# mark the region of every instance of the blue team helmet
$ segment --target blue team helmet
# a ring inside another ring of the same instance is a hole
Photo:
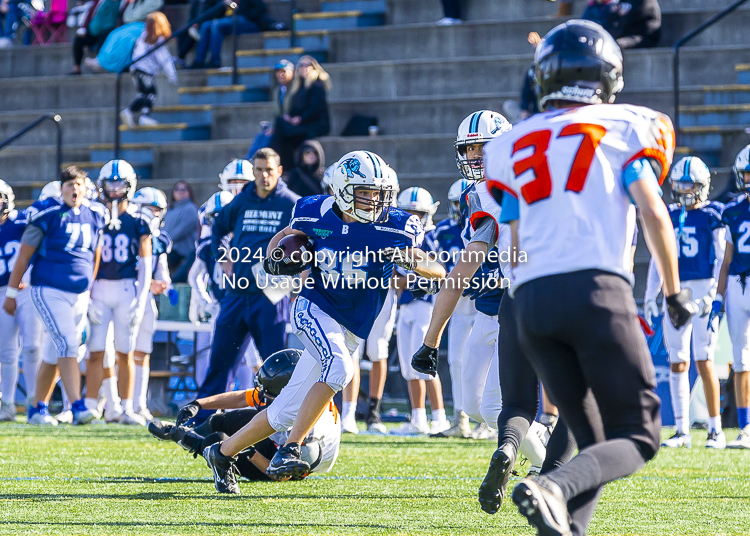
[[[380,156],[370,151],[359,150],[348,153],[337,162],[331,181],[334,198],[339,209],[356,220],[364,223],[383,222],[388,220],[389,209],[392,205],[398,190],[398,184],[396,175]]]

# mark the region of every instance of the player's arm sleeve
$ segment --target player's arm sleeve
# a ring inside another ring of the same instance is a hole
[[[469,243],[480,242],[486,243],[490,249],[497,242],[498,236],[498,226],[494,220],[488,216],[483,218],[479,221],[474,233]]]
[[[167,257],[167,253],[163,253],[158,256],[155,267],[154,272],[154,279],[159,281],[163,281],[171,285],[171,276],[169,270]]]
[[[40,245],[44,237],[44,233],[42,229],[36,225],[30,224],[32,225],[27,225],[22,236],[21,240],[22,244],[25,244],[30,246],[36,248]]]
[[[719,227],[713,230],[713,242],[715,257],[716,257],[713,270],[713,282],[710,290],[710,294],[713,298],[716,294],[720,274],[726,250],[726,242],[731,239],[731,237],[724,227]]]
[[[512,248],[512,235],[510,226],[507,224],[500,224],[498,227],[497,247],[499,252],[506,251],[510,251]]]
[[[212,301],[207,289],[207,285],[205,281],[206,267],[204,261],[197,257],[196,258],[189,271],[187,279],[192,290],[205,302],[209,303]]]
[[[656,300],[662,286],[662,279],[658,271],[655,260],[652,258],[649,264],[644,301]]]
[[[649,160],[645,158],[642,158],[629,163],[622,174],[623,185],[629,196],[629,189],[632,184],[639,181],[645,181],[648,186],[653,189],[661,196],[662,192],[659,181]]]
[[[149,254],[139,258],[137,269],[137,293],[136,297],[137,301],[137,307],[140,312],[144,311],[149,294],[151,285],[153,269],[153,256]]]
[[[508,223],[515,220],[518,220],[519,216],[519,203],[517,198],[511,195],[504,195],[502,201],[502,209],[500,219],[501,223]]]
[[[636,161],[643,160],[649,164],[656,178],[657,185],[661,185],[668,173],[672,162],[675,146],[675,135],[673,126],[670,118],[664,114],[651,112],[656,115],[647,115],[640,111],[632,123],[627,139],[630,155],[624,162],[623,171]]]
[[[212,227],[211,246],[213,252],[216,258],[220,258],[220,248],[225,247],[222,243],[223,238],[231,232],[233,227],[232,224],[236,204],[231,203],[217,214]]]
[[[255,408],[260,405],[259,391],[256,387],[252,389],[245,390],[245,397],[248,407]]]

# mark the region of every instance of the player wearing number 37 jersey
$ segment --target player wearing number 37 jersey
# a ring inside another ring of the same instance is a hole
[[[552,29],[536,49],[535,68],[538,95],[544,112],[526,120],[485,146],[485,171],[492,196],[502,203],[501,221],[510,222],[514,245],[527,254],[527,261],[514,267],[514,299],[519,343],[577,441],[580,454],[566,464],[543,475],[525,479],[513,490],[512,499],[539,534],[584,535],[605,483],[634,473],[656,454],[659,447],[660,401],[654,392],[655,374],[646,342],[640,328],[630,282],[630,250],[638,205],[645,237],[665,281],[664,292],[673,325],[682,327],[696,310],[687,290],[681,292],[677,263],[675,236],[666,207],[660,197],[660,185],[669,170],[674,148],[674,133],[668,117],[643,107],[610,104],[623,86],[622,55],[614,39],[597,23],[573,20]]]

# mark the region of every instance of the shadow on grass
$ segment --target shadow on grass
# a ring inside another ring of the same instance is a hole
[[[449,498],[450,496],[440,496],[426,490],[424,494],[416,493],[400,496],[391,494],[387,496],[372,494],[322,494],[318,493],[302,494],[259,494],[249,493],[245,495],[235,495],[214,493],[206,494],[195,494],[175,492],[151,492],[114,494],[100,493],[0,493],[0,500],[31,501],[63,501],[92,499],[164,501],[169,500],[217,500],[221,501],[230,500],[319,500],[327,498],[365,500],[409,500],[420,499],[435,500]]]
[[[32,521],[0,521],[0,526],[16,525],[33,526],[54,526],[67,527],[71,526],[82,527],[145,527],[149,526],[158,527],[172,527],[177,528],[184,527],[188,528],[193,526],[231,528],[236,527],[261,528],[300,527],[322,529],[351,528],[392,529],[392,525],[366,524],[337,524],[315,523],[270,523],[224,522],[199,522],[195,521],[175,522],[161,521],[157,523],[150,523],[141,521],[125,522],[54,522]]]

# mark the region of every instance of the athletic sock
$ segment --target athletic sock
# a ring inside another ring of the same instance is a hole
[[[116,379],[115,377],[103,378],[101,389],[105,399],[105,407],[108,412],[121,412],[122,410],[120,399],[118,395]]]
[[[708,421],[709,427],[709,432],[712,431],[721,432],[722,430],[721,418],[722,417],[719,416],[715,417],[709,417]]]
[[[441,422],[446,420],[446,413],[444,408],[440,409],[433,409],[431,412],[431,416],[432,420],[437,422]]]
[[[427,426],[427,422],[426,409],[424,408],[416,408],[412,410],[412,416],[411,421],[413,425],[423,428]]]
[[[93,398],[87,397],[84,400],[85,405],[87,409],[94,411],[98,411],[98,400]]]
[[[342,405],[342,421],[355,420],[356,402],[352,401],[350,402],[344,401]]]
[[[33,399],[35,395],[36,380],[41,361],[41,349],[36,349],[34,350],[22,350],[22,360],[24,381],[26,389],[27,398]]]
[[[670,371],[669,381],[670,385],[670,392],[672,400],[672,405],[678,434],[684,434],[688,433],[689,423],[689,401],[690,395],[689,372],[674,372]]]
[[[375,422],[380,422],[380,414],[381,398],[369,397],[368,402],[368,413],[367,420],[368,424]]]
[[[737,408],[739,427],[741,429],[743,429],[750,424],[750,407],[739,407]]]
[[[123,412],[127,414],[132,414],[133,412],[133,400],[131,399],[122,399],[122,404]]]
[[[134,408],[137,413],[144,409],[147,409],[147,396],[149,379],[150,367],[145,366],[135,365],[134,403]]]
[[[17,360],[13,363],[2,363],[0,366],[0,392],[2,392],[2,400],[6,403],[12,404],[15,400],[15,394],[18,375],[18,371]]]

